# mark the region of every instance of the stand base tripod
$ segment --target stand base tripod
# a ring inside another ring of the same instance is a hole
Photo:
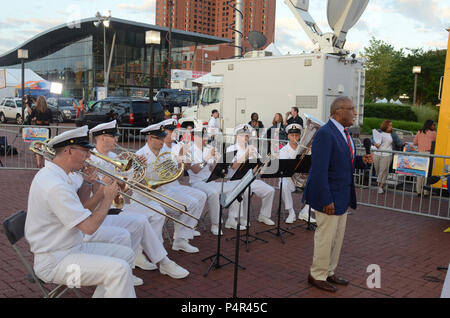
[[[305,229],[311,231],[315,231],[315,230],[317,227],[317,225],[310,222],[311,218],[311,207],[309,207],[308,214],[308,222],[307,220]],[[295,229],[301,227],[302,227],[306,224],[298,224],[300,225],[293,226],[289,228],[290,230]]]

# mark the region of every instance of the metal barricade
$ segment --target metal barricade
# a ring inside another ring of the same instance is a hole
[[[378,151],[377,149],[376,153],[381,154],[390,154],[392,159],[383,192],[379,194],[379,187],[377,179],[377,174],[373,164],[369,170],[356,170],[354,177],[356,187],[358,204],[386,209],[418,215],[442,219],[450,220],[450,213],[449,194],[447,188],[440,182],[434,185],[427,185],[427,177],[418,176],[413,173],[401,174],[394,170],[393,163],[394,156],[406,156],[413,157],[428,158],[429,164],[428,177],[434,175],[441,176],[443,171],[435,171],[435,163],[438,162],[444,167],[450,162],[450,157],[446,156],[434,155],[425,153],[390,151]],[[364,152],[360,147],[358,153]]]

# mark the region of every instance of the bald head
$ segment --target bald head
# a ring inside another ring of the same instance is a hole
[[[352,100],[349,98],[345,96],[341,96],[341,97],[336,98],[331,105],[330,110],[330,114],[332,117],[336,115],[338,110],[340,109],[349,103],[352,104]]]

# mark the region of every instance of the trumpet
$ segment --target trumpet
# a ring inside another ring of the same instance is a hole
[[[168,203],[148,192],[149,189],[143,185],[137,182],[139,180],[127,180],[127,178],[121,176],[102,167],[88,158],[84,163],[96,169],[101,173],[127,186],[133,191],[150,200],[154,200],[179,212],[184,213],[198,221],[198,219],[192,216],[192,215],[181,209]],[[30,146],[31,151],[48,159],[51,160],[55,157],[56,153],[52,148],[48,146],[48,140],[44,141],[34,141]],[[170,219],[173,221],[191,229],[195,229],[194,228],[165,213],[159,211],[146,204],[140,200],[133,197],[123,191],[119,191],[118,193],[123,196],[140,204],[145,207]],[[120,162],[103,155],[100,158],[114,165],[114,167],[126,167],[130,164],[125,162]],[[104,184],[101,180],[96,180],[97,183]],[[91,153],[96,156],[98,153],[92,151]],[[82,172],[78,171],[79,174],[86,175]],[[172,198],[162,195],[170,200]],[[142,176],[142,173],[137,174]]]

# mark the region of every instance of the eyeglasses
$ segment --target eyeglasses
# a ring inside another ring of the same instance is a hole
[[[165,137],[160,136],[162,137],[156,136],[151,136],[151,140],[152,139],[160,140],[161,141],[165,139]]]

